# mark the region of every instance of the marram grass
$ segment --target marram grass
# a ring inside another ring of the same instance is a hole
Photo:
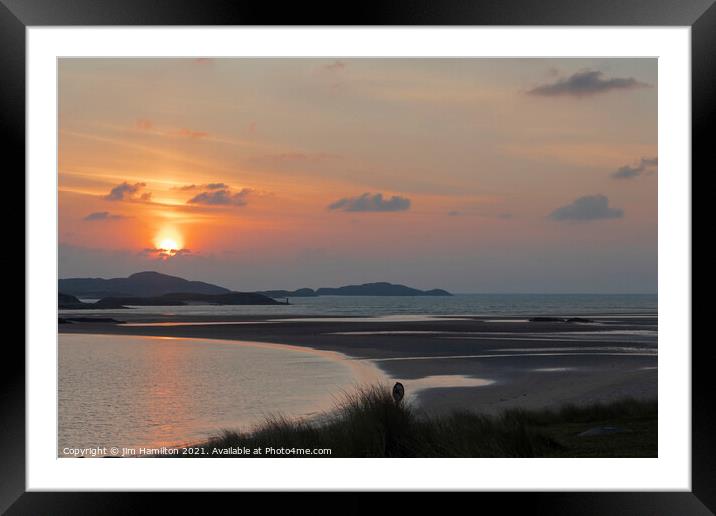
[[[250,431],[244,432],[225,430],[207,441],[192,447],[192,457],[238,456],[219,452],[228,449],[261,450],[261,453],[244,453],[241,457],[273,457],[280,456],[267,450],[331,450],[322,454],[282,453],[285,457],[569,457],[657,457],[657,402],[626,399],[604,404],[600,403],[582,406],[567,405],[557,409],[533,410],[511,409],[497,415],[486,415],[469,411],[458,411],[438,416],[426,415],[407,402],[395,403],[387,385],[361,387],[345,395],[332,412],[314,420],[287,419],[281,416],[271,416]],[[623,430],[619,433],[582,438],[579,433],[596,426],[616,426]]]

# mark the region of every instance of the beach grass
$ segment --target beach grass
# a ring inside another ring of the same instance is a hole
[[[225,430],[203,443],[193,447],[194,453],[186,456],[237,457],[225,451],[240,449],[253,451],[238,455],[244,457],[552,457],[657,457],[657,402],[630,399],[579,406],[569,405],[556,409],[533,410],[511,409],[496,415],[486,415],[471,411],[458,411],[438,416],[427,415],[408,403],[394,401],[386,385],[362,387],[345,395],[332,412],[316,420],[303,420],[272,416],[248,432]],[[595,427],[618,427],[620,432],[586,437],[578,434]],[[319,454],[314,450],[331,450]]]

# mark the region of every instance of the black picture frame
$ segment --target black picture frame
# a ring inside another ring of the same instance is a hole
[[[444,0],[440,1],[422,0],[323,5],[299,3],[255,3],[226,0],[0,0],[0,129],[6,146],[5,161],[19,170],[25,167],[25,30],[30,26],[137,25],[426,25],[461,25],[690,26],[692,41],[692,169],[705,168],[713,147],[707,136],[708,123],[713,120],[716,103],[716,7],[713,0]],[[716,415],[711,397],[715,386],[707,357],[709,342],[692,345],[692,488],[691,492],[511,493],[479,493],[479,497],[499,503],[502,511],[526,506],[543,514],[713,514],[716,510]],[[169,511],[168,498],[185,505],[186,494],[40,492],[25,492],[25,353],[13,339],[6,339],[0,406],[0,511],[10,514],[90,514],[155,512],[148,502],[158,497],[165,511]],[[345,514],[370,510],[384,503],[373,494],[351,494],[341,503]],[[304,504],[314,507],[327,504],[326,498],[316,499],[316,495],[303,495]],[[415,495],[410,504],[422,504],[422,496]],[[246,507],[254,501],[247,498],[241,506]],[[272,504],[281,503],[282,497],[273,498]]]

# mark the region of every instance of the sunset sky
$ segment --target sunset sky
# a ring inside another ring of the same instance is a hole
[[[657,292],[657,60],[645,59],[60,59],[59,64],[59,277],[119,277],[147,269],[215,283],[237,290],[337,286],[346,284],[383,281],[462,292]]]

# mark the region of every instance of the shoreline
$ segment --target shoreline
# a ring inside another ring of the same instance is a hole
[[[657,318],[648,316],[594,314],[594,324],[554,322],[518,322],[522,317],[474,316],[403,320],[387,320],[383,318],[289,316],[221,316],[220,324],[211,324],[216,317],[138,314],[127,322],[171,325],[137,326],[103,323],[59,324],[59,333],[130,335],[246,341],[340,353],[352,360],[370,361],[388,377],[405,385],[408,395],[417,399],[419,409],[431,415],[457,409],[493,414],[509,408],[544,409],[569,403],[580,404],[611,401],[628,397],[644,400],[657,398],[657,341],[649,332],[656,332]],[[447,379],[445,385],[435,384],[416,391],[421,382],[430,377]],[[456,379],[484,380],[490,383],[477,386],[454,385]],[[113,311],[109,317],[120,315]]]

